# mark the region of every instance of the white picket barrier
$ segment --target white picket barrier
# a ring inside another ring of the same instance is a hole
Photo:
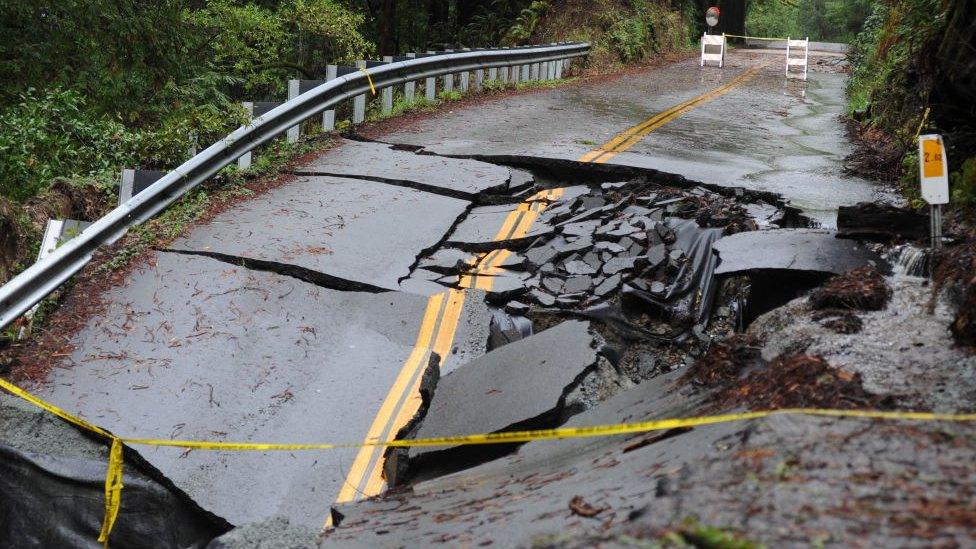
[[[706,33],[702,35],[701,46],[701,66],[704,67],[707,62],[717,62],[719,67],[723,67],[726,48],[726,38],[724,34],[720,35],[710,35]],[[709,52],[706,50],[710,47],[718,46],[718,53]]]
[[[798,40],[793,40],[787,37],[786,60],[785,74],[787,78],[799,78],[807,80],[809,45],[809,38]],[[803,53],[803,57],[795,57],[790,53],[802,47]],[[791,72],[791,67],[802,68],[802,75],[798,72]]]

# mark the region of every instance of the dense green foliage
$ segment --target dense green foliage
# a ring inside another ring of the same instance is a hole
[[[54,88],[44,92],[30,89],[21,95],[17,104],[0,114],[0,190],[0,194],[23,200],[37,193],[47,181],[59,176],[98,173],[133,161],[134,142],[124,125],[108,117],[87,111],[85,101],[78,92]]]
[[[872,0],[797,0],[796,2],[780,0],[753,0],[749,6],[746,22],[746,31],[748,35],[768,37],[808,37],[813,40],[849,43],[860,31],[863,23],[871,11]]]
[[[0,194],[19,200],[35,194],[53,177],[85,175],[112,179],[123,164],[165,168],[182,163],[193,141],[207,145],[243,121],[239,99],[282,97],[287,77],[320,75],[328,63],[370,56],[376,48],[361,32],[366,16],[337,0],[288,0],[254,3],[219,0],[193,2],[181,0],[39,0],[30,2],[7,1],[0,4],[0,102]]]
[[[972,3],[937,0],[883,0],[875,3],[862,31],[853,43],[852,61],[854,68],[849,87],[851,113],[857,118],[888,135],[902,152],[901,157],[903,190],[906,196],[917,201],[917,155],[915,151],[915,137],[920,132],[942,133],[947,145],[951,174],[950,179],[954,203],[965,206],[976,206],[976,61],[973,57],[971,45],[976,37],[976,19]]]

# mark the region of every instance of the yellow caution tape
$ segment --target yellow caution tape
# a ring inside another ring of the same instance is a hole
[[[372,95],[377,95],[376,89],[371,78],[371,76],[367,70],[363,67],[359,67],[359,71],[366,75],[371,91]]]
[[[123,442],[117,437],[112,439],[109,462],[105,483],[105,512],[98,540],[106,547],[108,546],[108,539],[117,517],[120,508],[123,470]]]
[[[724,34],[725,37],[730,38],[737,38],[758,40],[777,41],[784,41],[788,38],[768,37],[746,36],[740,35],[728,34]]]
[[[289,444],[285,443],[248,443],[126,438],[120,437],[80,419],[0,378],[0,387],[21,398],[75,425],[110,439],[112,443],[105,485],[105,513],[99,540],[107,546],[108,538],[118,514],[121,499],[123,464],[122,443],[204,450],[227,451],[280,451],[321,450],[373,446],[396,447],[417,447],[498,444],[577,438],[603,437],[743,421],[783,415],[800,415],[843,418],[858,418],[895,420],[967,422],[976,421],[976,413],[959,414],[907,411],[848,410],[805,408],[794,408],[693,417],[665,419],[628,423],[469,435],[407,440],[375,441],[348,443]]]
[[[913,140],[917,143],[921,132],[924,128],[930,114],[930,107],[926,107],[922,118],[920,122]]]

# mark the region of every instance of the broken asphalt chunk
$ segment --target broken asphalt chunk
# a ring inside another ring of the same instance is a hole
[[[722,260],[715,274],[730,274],[747,271],[787,270],[838,274],[867,265],[879,266],[883,271],[889,268],[880,256],[856,241],[836,238],[835,231],[820,229],[779,229],[774,230],[743,232],[719,239],[713,246]]]
[[[595,367],[599,345],[587,322],[567,321],[530,337],[508,344],[472,361],[440,379],[435,390],[426,414],[415,434],[415,438],[424,438],[554,427],[563,420],[565,396],[571,392],[585,372]],[[421,447],[393,452],[387,461],[387,479],[391,486],[402,483],[408,477],[417,480],[451,472],[491,458],[494,451],[510,449],[481,446],[455,446],[447,448]]]

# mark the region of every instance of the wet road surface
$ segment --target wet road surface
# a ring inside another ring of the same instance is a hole
[[[106,296],[112,305],[73,339],[77,350],[56,369],[41,396],[124,436],[263,442],[351,442],[394,435],[417,412],[422,372],[434,357],[442,375],[486,353],[491,313],[480,290],[491,290],[507,254],[492,250],[494,242],[536,238],[550,230],[533,222],[551,201],[573,199],[587,188],[573,185],[535,192],[530,173],[496,164],[391,150],[383,144],[346,141],[296,171],[295,180],[231,209],[173,243]],[[578,160],[633,125],[721,86],[729,89],[685,111],[615,154],[610,162],[674,172],[709,183],[781,192],[827,225],[835,206],[872,198],[869,183],[842,176],[840,162],[847,148],[837,116],[843,104],[844,75],[815,73],[808,84],[785,84],[777,69],[758,67],[762,58],[745,55],[725,71],[703,70],[686,61],[634,77],[513,97],[440,116],[387,137],[387,141],[426,147],[427,152],[455,155],[523,155]],[[320,528],[332,503],[377,494],[383,487],[379,450],[314,452],[274,455],[139,448],[149,460],[204,507],[236,524],[281,514],[296,523]],[[456,245],[452,259],[472,263],[485,276],[461,277],[461,290],[446,292],[439,273],[417,268],[421,258],[443,245]],[[481,195],[505,195],[502,205],[478,203]]]
[[[609,162],[657,169],[709,183],[779,192],[827,227],[835,226],[835,208],[875,198],[878,194],[870,182],[843,173],[843,158],[852,151],[839,116],[845,111],[847,75],[837,72],[815,72],[807,82],[783,79],[779,55],[733,50],[724,69],[712,68],[699,69],[697,58],[598,84],[572,85],[524,97],[517,96],[436,117],[383,138],[390,142],[424,146],[432,152],[455,155],[524,155],[576,159],[626,129],[670,108],[722,86],[756,65],[767,64],[758,74],[723,95],[687,111],[612,158]]]

